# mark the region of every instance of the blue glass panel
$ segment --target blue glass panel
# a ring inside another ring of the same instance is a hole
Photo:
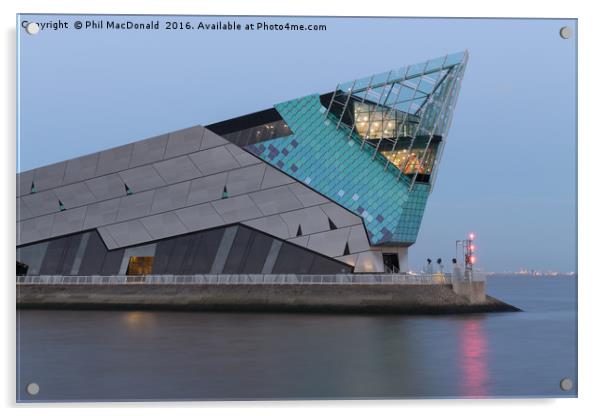
[[[448,55],[446,62],[446,66],[449,66],[456,65],[462,62],[464,58],[465,54],[465,52],[457,52],[459,53],[455,53]]]
[[[372,244],[387,243],[414,243],[419,228],[430,187],[428,183],[438,146],[431,142],[431,133],[442,135],[435,140],[440,141],[451,118],[452,102],[457,92],[456,79],[463,71],[464,52],[351,81],[339,85],[335,100],[344,110],[327,111],[321,104],[318,95],[312,95],[281,103],[275,106],[285,122],[294,133],[289,136],[247,145],[245,148],[272,165],[362,217]],[[410,192],[410,185],[416,178],[417,182]]]
[[[444,63],[447,63],[446,58],[447,57],[441,57],[428,61],[426,68],[426,71],[439,70],[443,67]]]
[[[372,244],[389,242],[400,243],[414,243],[421,217],[416,208],[404,215],[406,202],[411,194],[405,181],[398,180],[398,170],[384,169],[382,161],[373,158],[374,148],[366,145],[361,149],[359,143],[348,139],[348,130],[336,129],[336,123],[324,117],[318,95],[312,95],[276,105],[276,108],[294,133],[290,136],[250,145],[246,148],[267,162],[327,197],[362,217]],[[415,233],[405,233],[397,232],[401,218],[408,218]]]
[[[407,76],[410,77],[422,74],[425,69],[426,65],[426,63],[421,63],[417,64],[410,65]]]

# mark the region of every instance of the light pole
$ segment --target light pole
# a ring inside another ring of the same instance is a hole
[[[462,240],[456,240],[456,257],[457,259],[460,250],[464,259],[465,271],[465,278],[468,278],[471,282],[473,271],[473,266],[476,261],[476,258],[474,254],[475,248],[474,242],[475,238],[475,234],[471,232],[468,237],[468,239]]]

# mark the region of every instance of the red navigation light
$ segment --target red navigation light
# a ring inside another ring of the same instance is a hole
[[[470,233],[469,235],[469,239],[472,240],[476,239],[475,238],[475,234],[474,233]]]
[[[473,245],[471,245],[470,248],[471,251],[473,251],[477,248]]]
[[[471,264],[475,264],[476,262],[476,258],[475,256],[471,256],[470,258],[470,262]]]

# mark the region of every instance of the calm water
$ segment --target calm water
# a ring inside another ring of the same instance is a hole
[[[576,396],[577,363],[576,342],[576,278],[495,277],[488,280],[488,293],[521,308],[526,312],[435,317],[247,314],[223,313],[84,311],[18,311],[18,400],[25,401],[231,399],[451,397],[530,396]],[[573,391],[561,392],[558,382],[564,377],[571,377],[575,383]],[[41,385],[38,396],[28,396],[24,386],[33,381]]]

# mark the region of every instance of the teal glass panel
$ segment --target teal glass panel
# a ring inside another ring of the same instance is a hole
[[[431,184],[429,182],[439,155],[438,149],[451,119],[453,104],[463,70],[465,54],[459,53],[340,84],[334,92],[330,112],[321,104],[319,95],[311,95],[278,104],[274,106],[293,133],[286,137],[249,144],[245,148],[267,162],[351,211],[362,217],[372,244],[394,243],[410,244],[415,241],[421,222]]]
[[[318,95],[312,95],[279,104],[275,106],[292,131],[292,135],[247,146],[247,149],[267,162],[337,203],[362,217],[372,244],[393,243],[414,243],[421,218],[420,208],[414,209],[404,216],[412,220],[411,228],[415,234],[398,232],[408,198],[413,192],[409,192],[408,183],[398,179],[397,170],[384,169],[382,161],[373,158],[374,148],[367,146],[361,147],[357,140],[348,140],[348,132],[342,128],[336,129],[336,123],[324,114]],[[397,235],[404,240],[397,239]]]

